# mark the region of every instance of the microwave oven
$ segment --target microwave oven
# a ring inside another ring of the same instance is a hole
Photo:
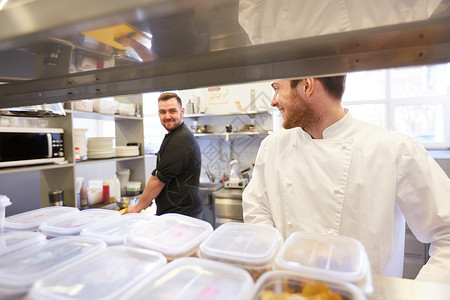
[[[38,128],[16,127],[0,127],[0,167],[11,167],[29,165],[61,162],[65,161],[64,153],[63,134],[63,129],[59,128]]]

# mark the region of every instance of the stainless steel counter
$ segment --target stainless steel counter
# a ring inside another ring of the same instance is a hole
[[[243,222],[242,197],[242,189],[231,189],[222,187],[213,193],[213,198],[215,214],[215,226],[217,227],[224,223],[233,222]]]
[[[418,281],[414,280],[379,276],[374,275],[373,277],[374,293],[368,296],[368,300],[380,300],[384,299],[389,300],[419,300],[430,299],[435,300],[442,299],[442,300],[450,298],[450,284],[445,284],[439,283]]]

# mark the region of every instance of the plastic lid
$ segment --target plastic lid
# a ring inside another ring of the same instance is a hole
[[[47,239],[46,239],[45,235],[39,232],[33,232],[20,231],[16,232],[8,232],[0,235],[0,257],[14,252],[21,249],[31,246],[43,245],[47,243]]]
[[[197,251],[199,244],[214,230],[208,222],[198,219],[179,214],[170,213],[155,217],[154,220],[139,226],[131,230],[127,238],[127,243],[137,247],[158,251],[164,254],[169,260],[185,256],[189,256]]]
[[[40,280],[35,283],[30,291],[29,298],[34,299],[119,299],[118,294],[132,290],[137,283],[149,276],[156,270],[166,264],[166,258],[160,253],[148,250],[127,248],[123,246],[121,247],[109,247],[103,250],[96,255],[55,273]]]
[[[0,295],[20,295],[26,292],[33,283],[44,276],[62,268],[78,261],[83,257],[88,257],[96,254],[100,250],[106,247],[106,244],[101,240],[83,237],[63,237],[49,240],[45,245],[37,247],[29,247],[13,254],[8,255],[8,259],[0,260]]]
[[[131,213],[123,215],[118,218],[109,218],[89,226],[85,228],[81,231],[80,235],[85,236],[89,236],[102,239],[104,241],[109,245],[121,245],[125,244],[125,240],[130,230],[136,227],[142,222],[151,221],[155,216],[147,214],[135,213]]]
[[[166,300],[181,299],[186,300],[209,299],[231,299],[235,300],[248,299],[253,286],[253,281],[248,272],[238,267],[214,261],[198,258],[187,257],[175,260],[165,266],[158,272],[151,276],[144,279],[130,291],[121,295],[117,299],[131,299],[136,300],[141,299]]]
[[[272,264],[276,253],[282,242],[282,237],[279,231],[273,227],[261,225],[238,223],[225,223],[219,227],[206,239],[201,244],[199,248],[199,256],[205,258],[224,261],[237,264],[241,266],[264,267]]]
[[[44,222],[56,217],[65,216],[68,214],[74,214],[79,212],[78,208],[73,207],[61,206],[52,206],[33,210],[5,218],[5,229],[12,231],[33,231],[38,230],[39,226]]]
[[[100,209],[87,209],[75,214],[69,215],[62,218],[56,218],[48,221],[41,224],[39,228],[42,232],[49,236],[57,236],[78,235],[81,231],[81,230],[89,225],[105,220],[105,218],[114,217],[118,218],[121,216],[119,212],[114,210]]]
[[[344,299],[362,300],[367,298],[363,294],[355,285],[339,280],[323,277],[309,277],[296,272],[276,270],[277,271],[270,271],[265,273],[257,280],[253,290],[252,296],[248,299],[257,300],[261,299],[260,292],[272,292],[276,295],[280,295],[281,293],[286,292],[292,295],[292,299],[301,299],[300,297],[295,298],[294,294],[301,293],[302,289],[308,284],[324,283],[331,292],[340,294],[343,300]]]
[[[369,272],[370,267],[364,247],[359,241],[353,238],[342,236],[336,236],[303,232],[294,232],[288,237],[278,253],[275,260],[276,268],[295,271],[305,274],[318,275],[325,276],[350,282],[357,283],[364,281]]]

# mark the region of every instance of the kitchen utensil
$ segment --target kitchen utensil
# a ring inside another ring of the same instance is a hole
[[[56,190],[49,192],[49,197],[50,205],[53,206],[63,206],[64,195],[64,191],[59,189],[60,190]]]
[[[115,201],[118,207],[121,209],[127,208],[128,206],[133,204],[136,199],[135,197],[122,197],[115,200]]]
[[[208,133],[209,131],[209,125],[198,125],[198,127],[197,132],[200,133]]]

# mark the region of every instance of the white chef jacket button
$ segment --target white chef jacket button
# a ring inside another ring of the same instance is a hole
[[[292,222],[290,221],[288,221],[287,224],[288,226],[292,226]]]
[[[345,150],[346,149],[346,145],[341,145],[341,148]]]
[[[340,191],[341,190],[337,187],[336,188],[335,187],[333,191],[335,192],[333,193],[339,193]]]
[[[333,230],[332,229],[328,229],[327,233],[328,231],[328,234],[332,234],[333,232]]]

